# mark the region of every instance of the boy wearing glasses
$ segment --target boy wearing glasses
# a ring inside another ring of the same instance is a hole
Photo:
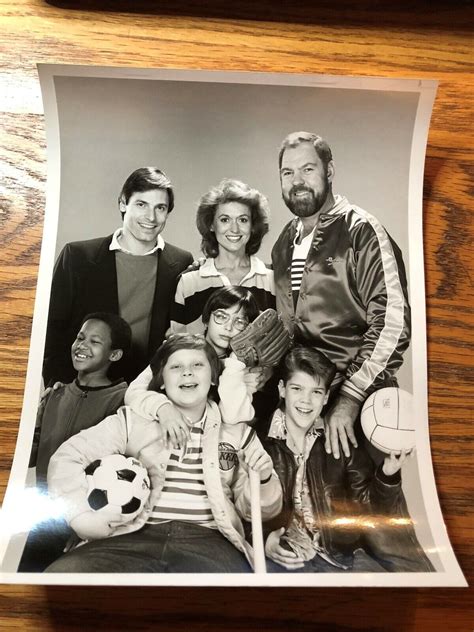
[[[223,371],[219,380],[218,390],[220,398],[219,406],[223,420],[227,423],[238,423],[252,420],[255,415],[254,406],[258,406],[259,394],[255,393],[262,373],[260,368],[250,370],[230,352],[230,341],[239,332],[244,330],[260,313],[257,303],[250,289],[239,286],[225,286],[214,291],[203,308],[202,317],[205,338],[216,352],[223,366]],[[162,394],[148,389],[152,376],[152,371],[149,365],[130,385],[125,396],[126,405],[143,417],[157,420],[173,446],[182,445],[189,439],[189,430],[187,422],[171,403],[169,399]],[[273,401],[265,397],[274,408]],[[255,401],[252,406],[252,395]]]

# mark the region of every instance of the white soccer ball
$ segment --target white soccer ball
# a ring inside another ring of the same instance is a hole
[[[112,507],[118,509],[121,514],[122,522],[126,523],[134,519],[142,510],[150,494],[150,481],[147,470],[137,459],[119,454],[113,454],[94,461],[85,470],[86,478],[88,485],[87,501],[92,510],[99,511]]]
[[[396,387],[386,387],[372,393],[365,402],[361,412],[361,423],[363,431],[370,443],[378,449],[387,454],[393,451],[398,455],[403,450],[409,451],[415,447],[415,434],[413,414],[413,398],[410,393]]]

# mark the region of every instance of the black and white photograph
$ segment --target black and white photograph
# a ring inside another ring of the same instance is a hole
[[[437,85],[435,81],[310,75],[38,65],[47,131],[47,202],[30,355],[17,448],[3,508],[5,524],[0,548],[0,575],[3,582],[51,584],[322,586],[462,586],[466,583],[450,545],[439,504],[430,454],[427,402],[426,332],[422,228],[422,183],[427,136]]]

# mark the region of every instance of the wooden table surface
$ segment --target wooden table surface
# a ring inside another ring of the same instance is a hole
[[[472,170],[472,13],[469,2],[315,2],[280,3],[276,0],[143,2],[45,2],[41,0],[0,0],[0,172],[0,363],[1,367],[0,486],[4,493],[14,450],[25,378],[44,213],[46,165],[44,121],[35,64],[39,62],[148,67],[166,67],[335,74],[437,79],[440,83],[429,136],[424,185],[424,235],[428,332],[429,403],[431,442],[438,492],[451,541],[468,581],[473,579],[472,518],[472,397],[469,381],[472,365],[469,334],[471,304],[469,230]],[[468,589],[379,589],[131,588],[2,586],[0,592],[0,630],[106,629],[113,630],[298,630],[470,630],[474,627]]]

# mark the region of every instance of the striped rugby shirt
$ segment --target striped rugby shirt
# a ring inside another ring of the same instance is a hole
[[[202,312],[204,306],[208,299],[215,290],[219,288],[232,285],[228,277],[219,272],[215,266],[214,258],[208,258],[199,269],[182,273],[177,286],[175,301],[171,308],[170,314],[171,318],[169,333],[203,333]],[[260,310],[263,311],[268,308],[275,308],[275,295],[273,273],[257,256],[250,256],[250,270],[238,285],[249,289],[254,297]]]
[[[184,448],[172,448],[168,461],[163,488],[157,504],[153,508],[147,522],[149,524],[158,524],[166,521],[177,520],[196,523],[211,528],[217,528],[212,512],[203,477],[202,442],[203,430],[205,415],[201,420],[193,425],[190,430],[191,436]]]

